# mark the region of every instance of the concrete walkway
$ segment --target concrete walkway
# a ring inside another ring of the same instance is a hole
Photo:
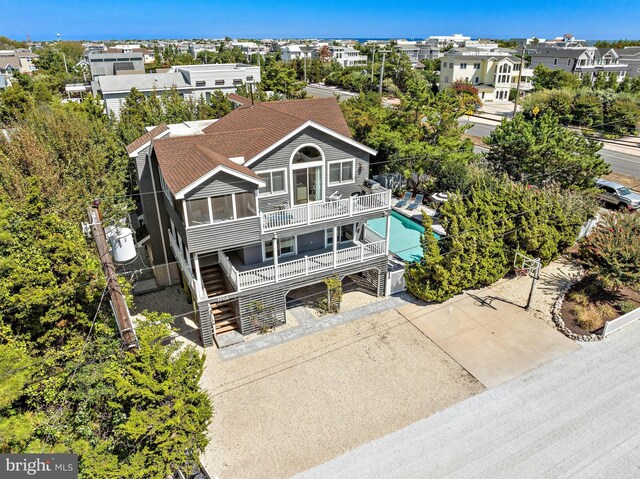
[[[524,310],[519,306],[489,296],[486,291],[476,294],[465,294],[454,298],[439,306],[423,306],[411,304],[397,308],[400,313],[475,377],[487,387],[499,385],[552,360],[559,356],[580,348],[577,344]]]
[[[408,427],[359,448],[296,477],[301,478],[482,478],[635,478],[640,476],[640,352],[637,346],[640,333],[640,323],[635,323],[601,342],[587,343],[580,349],[514,380],[480,394]]]

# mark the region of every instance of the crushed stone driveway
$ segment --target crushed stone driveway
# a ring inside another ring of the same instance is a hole
[[[482,385],[396,310],[391,310],[248,355],[225,361],[220,360],[218,354],[207,354],[202,384],[212,396],[214,416],[209,432],[211,441],[202,458],[208,471],[222,479],[286,478],[324,462],[356,447],[404,427],[484,390]]]

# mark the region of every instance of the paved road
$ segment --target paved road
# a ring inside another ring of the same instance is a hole
[[[602,342],[585,344],[582,348],[518,378],[457,404],[450,408],[296,476],[300,478],[473,478],[635,478],[640,477],[640,350],[640,322],[636,322]]]
[[[358,94],[338,89],[334,87],[329,87],[316,84],[311,84],[304,88],[308,94],[314,97],[325,98],[334,96],[334,94],[339,94],[339,101],[344,101],[357,95]]]
[[[603,159],[612,166],[613,171],[630,176],[640,176],[640,147],[636,155],[611,150],[605,145],[600,152]],[[474,123],[473,120],[469,121],[465,116],[458,121],[462,125],[471,123],[473,126],[467,130],[467,133],[474,136],[483,137],[488,136],[495,128],[497,124]],[[476,149],[476,153],[483,150]]]

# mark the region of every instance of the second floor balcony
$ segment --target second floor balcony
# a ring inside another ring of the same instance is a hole
[[[309,203],[292,207],[285,207],[276,211],[261,213],[260,217],[262,233],[272,232],[289,229],[289,228],[325,222],[332,219],[350,217],[365,213],[389,209],[391,204],[391,190],[382,189],[370,194],[345,198],[327,198],[326,201]]]

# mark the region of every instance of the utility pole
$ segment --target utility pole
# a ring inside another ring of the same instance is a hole
[[[371,74],[371,85],[375,84],[374,83],[374,74],[375,56],[375,48],[373,48],[372,51],[372,55]]]
[[[121,337],[125,347],[129,351],[136,352],[138,348],[138,342],[124,297],[119,285],[114,264],[107,243],[106,234],[102,222],[102,216],[99,209],[100,201],[97,199],[93,201],[93,206],[87,209],[89,221],[89,226],[98,251],[103,270],[107,280],[107,287],[110,295],[111,303]]]
[[[517,84],[517,89],[515,98],[514,103],[514,107],[513,116],[515,117],[517,110],[521,84],[521,79],[524,66],[525,46],[525,44],[523,43],[520,67]]]
[[[382,53],[383,55],[381,68],[379,82],[379,87],[378,92],[379,90],[379,95],[382,95],[382,86],[384,71],[385,60],[387,51],[384,50],[379,53]]]

